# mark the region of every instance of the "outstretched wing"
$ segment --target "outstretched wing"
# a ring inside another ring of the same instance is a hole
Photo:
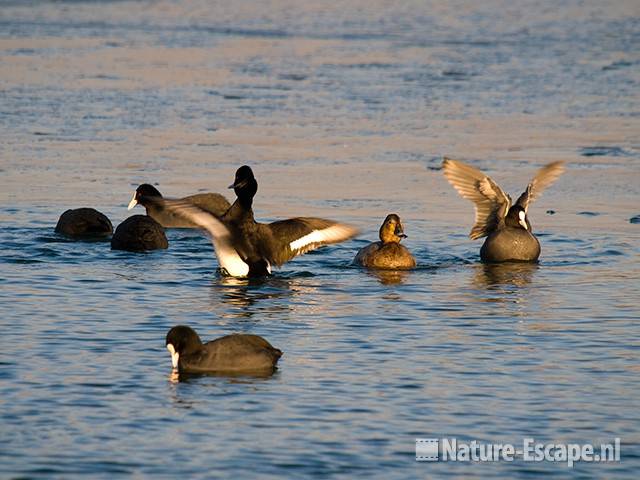
[[[249,266],[240,256],[232,244],[232,240],[230,232],[223,222],[218,219],[215,215],[187,201],[161,198],[154,198],[153,203],[162,206],[177,216],[181,217],[197,225],[208,233],[211,238],[221,269],[224,269],[230,276],[239,277],[247,276],[249,272]]]
[[[218,193],[201,193],[186,197],[183,199],[218,217],[222,217],[230,207],[231,205],[227,199],[222,195]]]
[[[497,228],[504,219],[511,205],[511,198],[489,177],[479,170],[461,162],[446,158],[443,162],[444,175],[462,197],[472,201],[475,208],[475,223],[469,235],[471,239],[477,239],[488,235]]]
[[[266,244],[266,251],[261,253],[273,264],[280,265],[299,255],[328,244],[338,243],[350,239],[358,233],[357,229],[348,225],[329,220],[309,217],[300,217],[275,222],[268,224],[261,224],[262,234],[270,240]]]
[[[546,188],[556,181],[559,176],[565,171],[564,162],[560,161],[556,161],[548,164],[540,169],[528,185],[526,189],[518,199],[516,204],[521,206],[525,210],[525,214],[528,210],[529,204],[539,197]]]

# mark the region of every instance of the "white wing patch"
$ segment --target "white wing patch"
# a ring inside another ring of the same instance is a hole
[[[338,242],[353,235],[354,233],[354,228],[341,224],[337,224],[321,230],[315,230],[308,234],[294,241],[290,242],[289,246],[292,251],[296,251],[301,250],[300,254],[312,249],[321,244]]]
[[[220,267],[226,275],[234,277],[247,277],[249,273],[249,267],[247,263],[242,260],[235,250],[226,254],[221,252],[217,247],[216,252],[219,261]]]
[[[231,245],[229,232],[225,225],[211,214],[201,210],[197,207],[193,207],[194,213],[189,208],[189,219],[198,225],[206,229],[210,236],[219,262],[220,268],[230,276],[235,277],[246,277],[249,273],[249,266],[239,255],[233,246]]]
[[[184,217],[207,231],[210,235],[221,270],[231,277],[246,277],[249,273],[249,266],[240,256],[232,245],[229,231],[223,223],[212,214],[186,202],[165,201],[164,202],[165,207],[180,216]]]

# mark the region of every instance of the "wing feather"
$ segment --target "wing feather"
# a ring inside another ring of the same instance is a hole
[[[310,217],[300,217],[271,223],[262,226],[267,229],[270,239],[268,251],[263,252],[266,258],[273,264],[280,265],[297,256],[325,245],[337,243],[350,239],[358,233],[357,229],[345,224],[329,220]]]
[[[516,204],[519,205],[527,212],[530,203],[539,198],[544,190],[558,179],[558,178],[565,170],[564,162],[560,161],[550,163],[538,170],[535,176],[528,185],[526,189],[518,199]]]
[[[185,197],[183,200],[187,201],[220,218],[229,209],[231,205],[227,199],[222,195],[218,193],[201,193]]]
[[[486,236],[499,227],[511,205],[511,198],[489,177],[479,170],[461,162],[446,158],[443,162],[443,169],[445,177],[459,193],[462,197],[473,202],[475,209],[475,223],[469,235],[472,240]]]
[[[231,233],[224,223],[213,214],[199,207],[188,201],[160,198],[154,199],[153,203],[161,205],[172,213],[189,221],[197,225],[208,233],[211,239],[221,269],[225,270],[230,275],[236,277],[243,277],[249,275],[249,266],[233,246],[232,242]]]

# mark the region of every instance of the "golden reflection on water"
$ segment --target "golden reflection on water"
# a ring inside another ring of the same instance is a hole
[[[170,383],[178,383],[180,379],[180,376],[177,370],[176,369],[172,369],[170,374],[169,375],[168,379]]]
[[[367,273],[378,280],[381,284],[386,285],[398,285],[404,283],[407,277],[410,274],[410,270],[367,270]]]

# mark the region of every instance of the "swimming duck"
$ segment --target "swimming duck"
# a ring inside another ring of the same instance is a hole
[[[223,215],[219,216],[205,210],[189,202],[164,199],[154,197],[152,201],[160,204],[179,216],[182,216],[208,232],[212,240],[222,273],[234,277],[250,277],[270,275],[272,265],[281,265],[299,255],[324,245],[342,242],[354,236],[358,232],[353,227],[330,220],[310,217],[298,217],[266,224],[255,222],[252,205],[258,186],[252,170],[249,166],[241,166],[236,173],[234,183],[228,187],[234,189],[237,199]]]
[[[149,184],[143,184],[138,186],[128,206],[129,211],[139,204],[145,207],[147,215],[152,218],[165,228],[198,228],[198,225],[191,222],[182,216],[176,215],[170,211],[164,208],[162,204],[152,201],[153,198],[163,198],[160,192],[153,186]],[[182,198],[181,201],[188,202],[198,206],[204,210],[212,213],[217,216],[221,216],[229,209],[230,205],[229,201],[222,195],[217,193],[201,193]]]
[[[121,250],[137,252],[168,248],[168,241],[163,227],[151,217],[143,215],[133,215],[118,225],[111,239],[111,246],[112,250]]]
[[[246,373],[273,370],[282,355],[282,351],[274,347],[266,340],[260,336],[247,334],[235,334],[224,336],[203,344],[197,333],[191,328],[187,326],[176,326],[171,328],[166,337],[166,347],[170,353],[173,368],[181,373],[204,373],[208,372],[231,373]]]
[[[471,239],[487,237],[480,251],[482,262],[526,261],[530,262],[537,261],[540,254],[540,244],[533,234],[527,214],[530,203],[540,196],[544,190],[554,182],[564,171],[564,164],[560,161],[550,163],[540,169],[514,204],[511,199],[494,181],[479,170],[461,162],[446,158],[443,162],[444,175],[462,197],[472,201],[475,207],[475,224],[469,235]]]
[[[380,241],[371,244],[359,250],[354,260],[354,263],[368,268],[385,269],[404,269],[416,267],[415,259],[411,254],[406,247],[399,244],[402,239],[408,237],[404,233],[402,224],[398,215],[394,214],[389,214],[385,219],[379,231],[379,235]]]
[[[55,232],[60,233],[69,237],[78,238],[105,237],[113,234],[113,228],[109,219],[102,213],[92,208],[79,208],[77,209],[71,209],[67,210],[61,215],[55,228]]]

